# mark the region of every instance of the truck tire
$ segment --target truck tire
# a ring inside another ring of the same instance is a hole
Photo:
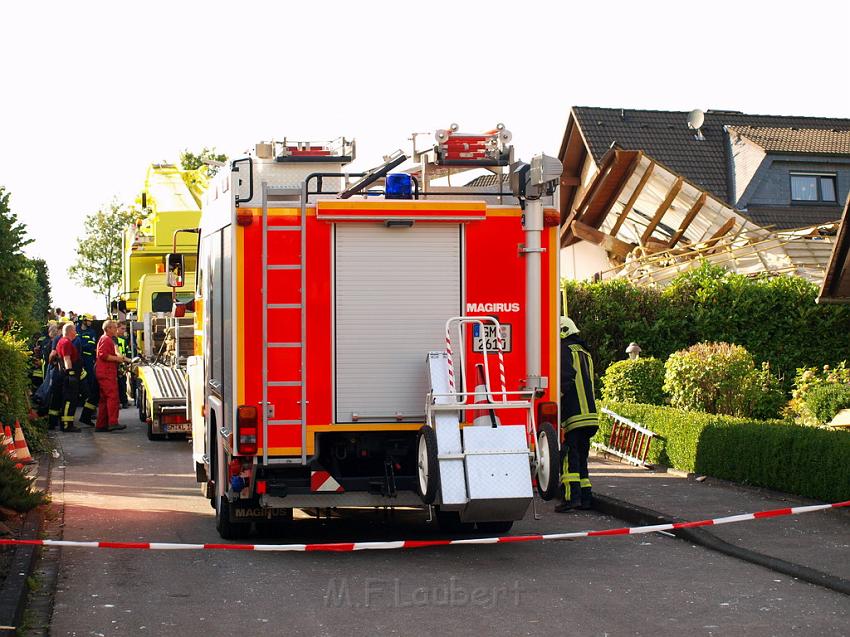
[[[486,522],[480,522],[476,523],[477,531],[484,534],[493,535],[500,535],[509,532],[513,525],[514,521],[490,521]]]
[[[559,478],[560,470],[560,455],[558,447],[558,437],[552,425],[544,422],[539,429],[537,437],[538,453],[540,460],[537,469],[537,487],[540,497],[546,501],[553,499],[557,495],[560,484]]]
[[[439,529],[444,533],[449,534],[462,534],[474,532],[475,523],[470,523],[462,522],[458,511],[444,511],[437,509],[435,513],[436,518]]]
[[[437,440],[434,428],[424,424],[419,430],[417,450],[417,460],[418,470],[417,491],[425,504],[431,504],[436,500],[439,473],[438,468],[438,459]]]
[[[135,399],[138,410],[139,418],[142,423],[146,423],[144,391],[140,383],[136,388]]]
[[[230,521],[230,504],[225,496],[220,496],[218,500],[218,506],[216,509],[216,528],[219,534],[222,539],[231,540],[243,539],[249,535],[251,527],[250,523],[236,523]]]

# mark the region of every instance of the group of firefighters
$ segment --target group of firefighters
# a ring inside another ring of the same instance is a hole
[[[60,429],[64,432],[77,432],[81,430],[74,424],[78,405],[83,405],[79,420],[82,425],[95,426],[97,431],[118,431],[127,427],[118,423],[118,405],[128,407],[126,363],[131,362],[127,356],[129,344],[125,324],[110,319],[102,322],[100,332],[95,328],[96,320],[92,314],[75,315],[76,321],[67,318],[57,308],[56,319],[49,322],[33,347],[33,381],[37,388],[34,395],[41,415],[48,415],[48,429]]]

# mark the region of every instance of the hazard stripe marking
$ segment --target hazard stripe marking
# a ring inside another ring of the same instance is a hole
[[[796,515],[835,508],[850,507],[850,500],[841,502],[770,510],[706,520],[589,531],[480,538],[420,540],[408,540],[365,542],[262,545],[242,544],[212,544],[121,542],[93,541],[0,539],[0,545],[25,545],[82,548],[134,549],[155,550],[222,550],[278,552],[350,552],[366,550],[387,550],[466,545],[505,544],[524,542],[642,534],[688,528],[726,524],[791,515]]]

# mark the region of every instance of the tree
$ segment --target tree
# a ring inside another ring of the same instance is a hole
[[[186,149],[180,154],[180,159],[181,167],[185,170],[196,170],[204,167],[205,171],[209,177],[214,176],[217,172],[219,167],[215,165],[204,164],[206,161],[221,162],[226,162],[228,158],[225,154],[217,153],[215,147],[210,148],[204,147],[200,152],[196,154]]]
[[[12,212],[9,204],[10,194],[4,187],[0,186],[0,312],[4,324],[13,321],[23,324],[31,319],[31,310],[34,299],[33,286],[33,274],[30,270],[30,262],[23,253],[23,248],[33,242],[31,238],[26,237],[26,226],[18,221],[16,214]]]
[[[34,300],[32,306],[32,316],[35,321],[42,324],[48,316],[52,307],[51,290],[48,267],[44,259],[35,258],[29,260],[29,269],[33,272],[34,280]]]
[[[140,218],[140,213],[136,208],[128,207],[113,200],[108,206],[86,216],[85,223],[86,230],[85,235],[77,239],[77,260],[69,269],[69,275],[76,281],[103,297],[107,313],[121,280],[122,268],[122,234],[126,228]]]

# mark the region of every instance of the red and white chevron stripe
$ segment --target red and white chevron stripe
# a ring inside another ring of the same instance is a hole
[[[473,538],[449,540],[412,540],[301,544],[217,544],[161,543],[47,540],[30,540],[0,539],[0,545],[26,545],[83,548],[137,549],[160,550],[241,550],[269,552],[349,552],[367,550],[384,550],[483,544],[497,544],[596,537],[643,534],[689,528],[736,523],[746,521],[807,513],[850,506],[850,500],[836,503],[785,508],[730,516],[707,520],[602,530],[546,534],[538,534],[483,538]]]

